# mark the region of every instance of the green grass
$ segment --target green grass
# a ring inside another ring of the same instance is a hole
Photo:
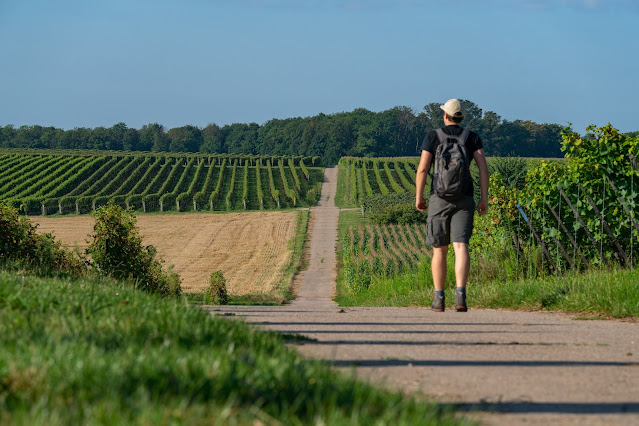
[[[350,172],[347,167],[343,166],[338,168],[338,172],[337,189],[334,202],[336,206],[341,208],[348,207],[356,207],[350,200],[351,196],[348,181],[349,183],[349,178]]]
[[[502,282],[494,281],[488,284],[478,285],[469,288],[469,297],[477,307],[540,310],[555,310],[572,313],[585,314],[616,318],[639,318],[639,271],[623,270],[614,270],[610,271],[593,271],[582,274],[567,274],[562,277],[551,276],[541,279],[532,279],[515,282]]]
[[[332,370],[324,363],[304,360],[282,343],[290,337],[259,331],[239,321],[227,320],[196,309],[184,299],[163,299],[111,281],[74,280],[59,278],[41,278],[2,271],[0,275],[0,425],[129,424],[380,424],[459,424],[450,408],[432,404],[393,392],[380,390]]]

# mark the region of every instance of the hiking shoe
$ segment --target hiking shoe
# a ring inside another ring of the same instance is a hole
[[[445,310],[445,298],[444,296],[440,296],[434,295],[432,306],[432,310],[436,311],[437,312],[444,312]]]
[[[456,290],[455,295],[455,307],[457,312],[467,312],[466,298],[466,294],[465,293],[457,292]]]

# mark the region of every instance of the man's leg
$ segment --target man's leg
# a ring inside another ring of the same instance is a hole
[[[448,246],[444,246],[436,247],[432,246],[433,252],[431,267],[434,286],[435,290],[443,290],[445,286],[445,281],[447,273],[447,265],[446,261],[448,249]]]
[[[446,257],[447,257],[448,246],[433,246],[433,255],[431,265],[434,287],[435,288],[432,307],[433,311],[444,312],[445,308],[445,303],[444,290],[447,271]]]
[[[457,288],[455,294],[455,307],[458,312],[467,312],[466,299],[466,286],[468,279],[470,264],[470,260],[468,248],[468,244],[464,243],[454,242],[453,244],[455,255],[455,266],[456,284]]]
[[[461,287],[465,288],[467,283],[469,273],[470,265],[470,261],[468,245],[469,244],[454,242],[453,245],[455,256],[455,266],[456,284],[458,288]]]

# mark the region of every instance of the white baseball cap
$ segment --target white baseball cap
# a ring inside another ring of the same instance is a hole
[[[462,105],[460,101],[456,99],[449,99],[445,104],[440,106],[443,111],[451,117],[464,118],[464,110]]]

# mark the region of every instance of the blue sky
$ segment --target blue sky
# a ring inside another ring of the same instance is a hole
[[[121,121],[134,128],[156,121],[169,128],[188,124],[203,126],[212,123],[255,122],[261,124],[270,119],[336,113],[362,107],[378,112],[403,104],[419,112],[425,104],[455,98],[467,99],[510,120],[520,119],[563,124],[572,121],[574,130],[584,133],[588,124],[604,125],[609,122],[622,131],[639,130],[636,103],[639,98],[639,37],[635,31],[639,20],[639,0],[261,0],[108,0],[0,0],[0,125],[50,125],[63,128],[109,126]]]

